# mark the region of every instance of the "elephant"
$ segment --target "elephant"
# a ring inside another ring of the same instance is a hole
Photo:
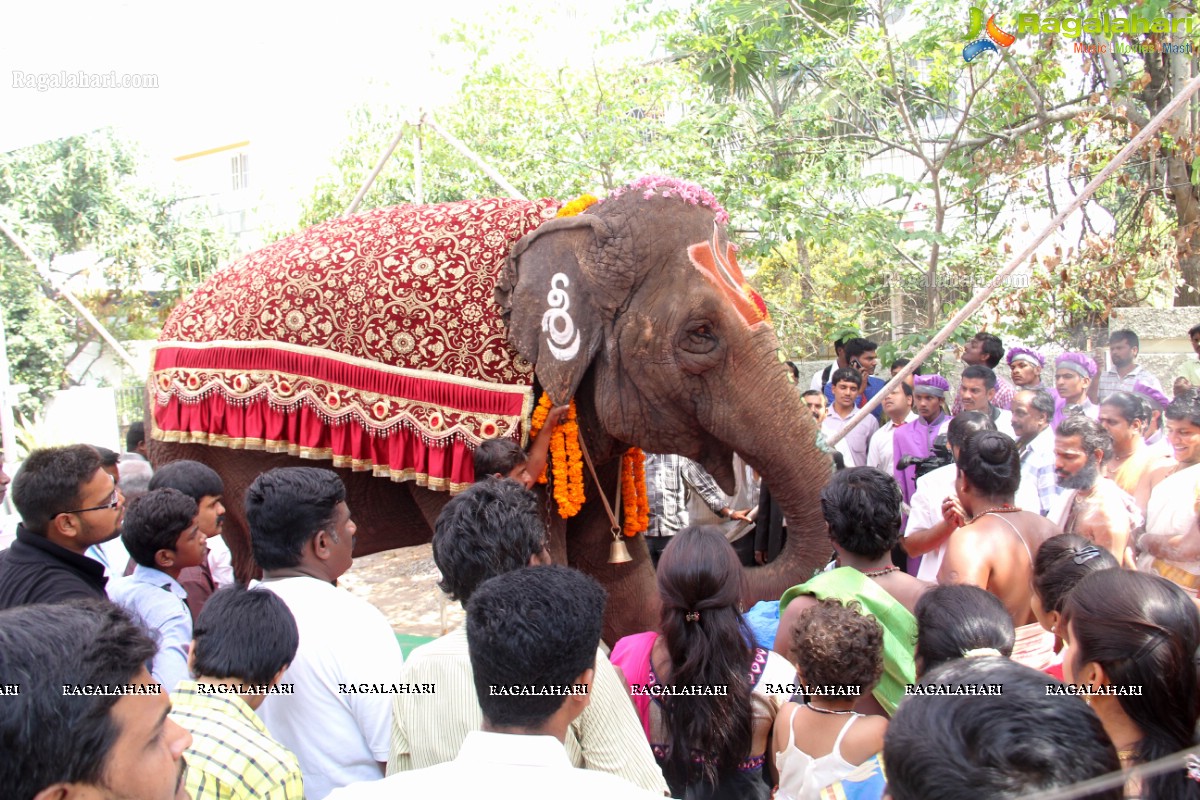
[[[777,354],[780,346],[761,299],[744,280],[726,232],[728,216],[711,194],[685,181],[654,176],[629,184],[570,216],[556,201],[500,199],[388,208],[323,223],[242,258],[216,273],[172,311],[155,349],[148,387],[149,451],[154,464],[190,457],[214,467],[225,481],[225,533],[240,580],[255,573],[241,498],[256,475],[271,467],[317,463],[341,474],[358,528],[357,555],[429,542],[438,513],[453,492],[471,482],[471,450],[483,437],[525,437],[533,400],[542,389],[556,405],[575,399],[581,441],[595,468],[586,480],[588,500],[576,516],[564,521],[541,486],[554,559],[592,574],[609,590],[605,641],[656,626],[659,606],[653,568],[642,536],[626,539],[632,561],[609,564],[615,524],[596,495],[618,488],[620,456],[631,447],[692,457],[732,494],[734,451],[759,472],[788,517],[790,538],[774,562],[745,570],[745,604],[776,597],[826,563],[830,549],[817,498],[831,471],[829,458],[817,448],[814,423]]]

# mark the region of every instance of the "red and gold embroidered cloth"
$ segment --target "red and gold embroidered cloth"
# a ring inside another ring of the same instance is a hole
[[[328,221],[244,257],[217,273],[171,313],[154,351],[152,379],[156,390],[152,435],[159,440],[285,452],[440,489],[458,490],[471,482],[473,449],[483,438],[525,436],[523,425],[532,408],[533,367],[510,347],[492,290],[512,244],[556,213],[557,202],[492,199],[427,206],[397,206]]]

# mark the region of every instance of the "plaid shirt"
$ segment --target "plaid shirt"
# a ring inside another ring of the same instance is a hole
[[[1106,370],[1099,377],[1098,397],[1101,402],[1109,395],[1116,391],[1131,392],[1135,383],[1139,381],[1162,392],[1161,384],[1155,375],[1151,373],[1139,364],[1122,379],[1115,369]]]
[[[193,743],[183,754],[187,762],[186,787],[194,800],[243,800],[250,797],[265,800],[304,800],[302,773],[294,755],[271,737],[263,723],[244,701],[235,695],[199,693],[196,681],[186,680],[171,694],[172,720],[192,733]]]
[[[689,519],[686,507],[686,491],[690,486],[714,513],[720,515],[727,506],[725,495],[712,477],[696,462],[682,456],[670,454],[647,454],[645,467],[648,504],[650,509],[649,526],[644,535],[650,537],[674,535],[688,525]]]
[[[1030,483],[1035,490],[1038,502],[1038,509],[1029,508],[1025,510],[1036,510],[1045,517],[1062,490],[1058,485],[1055,470],[1055,438],[1053,429],[1048,427],[1020,449],[1021,476],[1020,494],[1030,493]]]

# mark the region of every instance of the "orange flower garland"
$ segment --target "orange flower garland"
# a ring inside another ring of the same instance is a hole
[[[566,217],[578,215],[591,206],[599,201],[594,195],[588,194],[584,194],[564,205],[556,214],[557,217]]]
[[[585,501],[582,452],[579,443],[575,401],[571,400],[565,420],[558,424],[551,434],[549,468],[553,475],[553,494],[561,517],[565,519],[576,515]],[[544,425],[552,403],[547,394],[543,393],[531,421],[531,434],[535,437]],[[545,473],[537,479],[539,483],[548,482]]]
[[[551,406],[551,402],[547,394],[543,393],[536,408],[533,413],[530,428],[530,441],[534,440],[546,422]],[[544,466],[543,471],[536,478],[537,483],[545,485],[548,481],[548,475],[547,468]]]
[[[645,454],[638,448],[631,448],[622,456],[622,499],[625,517],[622,528],[625,536],[631,537],[648,529],[649,515],[648,499],[645,481]]]

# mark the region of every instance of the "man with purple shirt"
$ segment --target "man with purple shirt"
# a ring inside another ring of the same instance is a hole
[[[946,379],[938,375],[921,375],[914,378],[914,405],[918,415],[916,420],[895,430],[893,441],[893,466],[906,456],[924,458],[931,455],[933,442],[943,430],[949,418],[943,411],[944,398],[950,387]],[[894,468],[894,475],[901,488],[904,503],[908,505],[916,488],[916,469],[914,465],[901,470]]]
[[[1086,354],[1077,352],[1065,352],[1056,359],[1055,385],[1059,397],[1051,427],[1055,430],[1066,416],[1077,413],[1082,413],[1094,421],[1098,419],[1099,407],[1089,399],[1088,394],[1091,383],[1097,372],[1097,366],[1094,360]]]

